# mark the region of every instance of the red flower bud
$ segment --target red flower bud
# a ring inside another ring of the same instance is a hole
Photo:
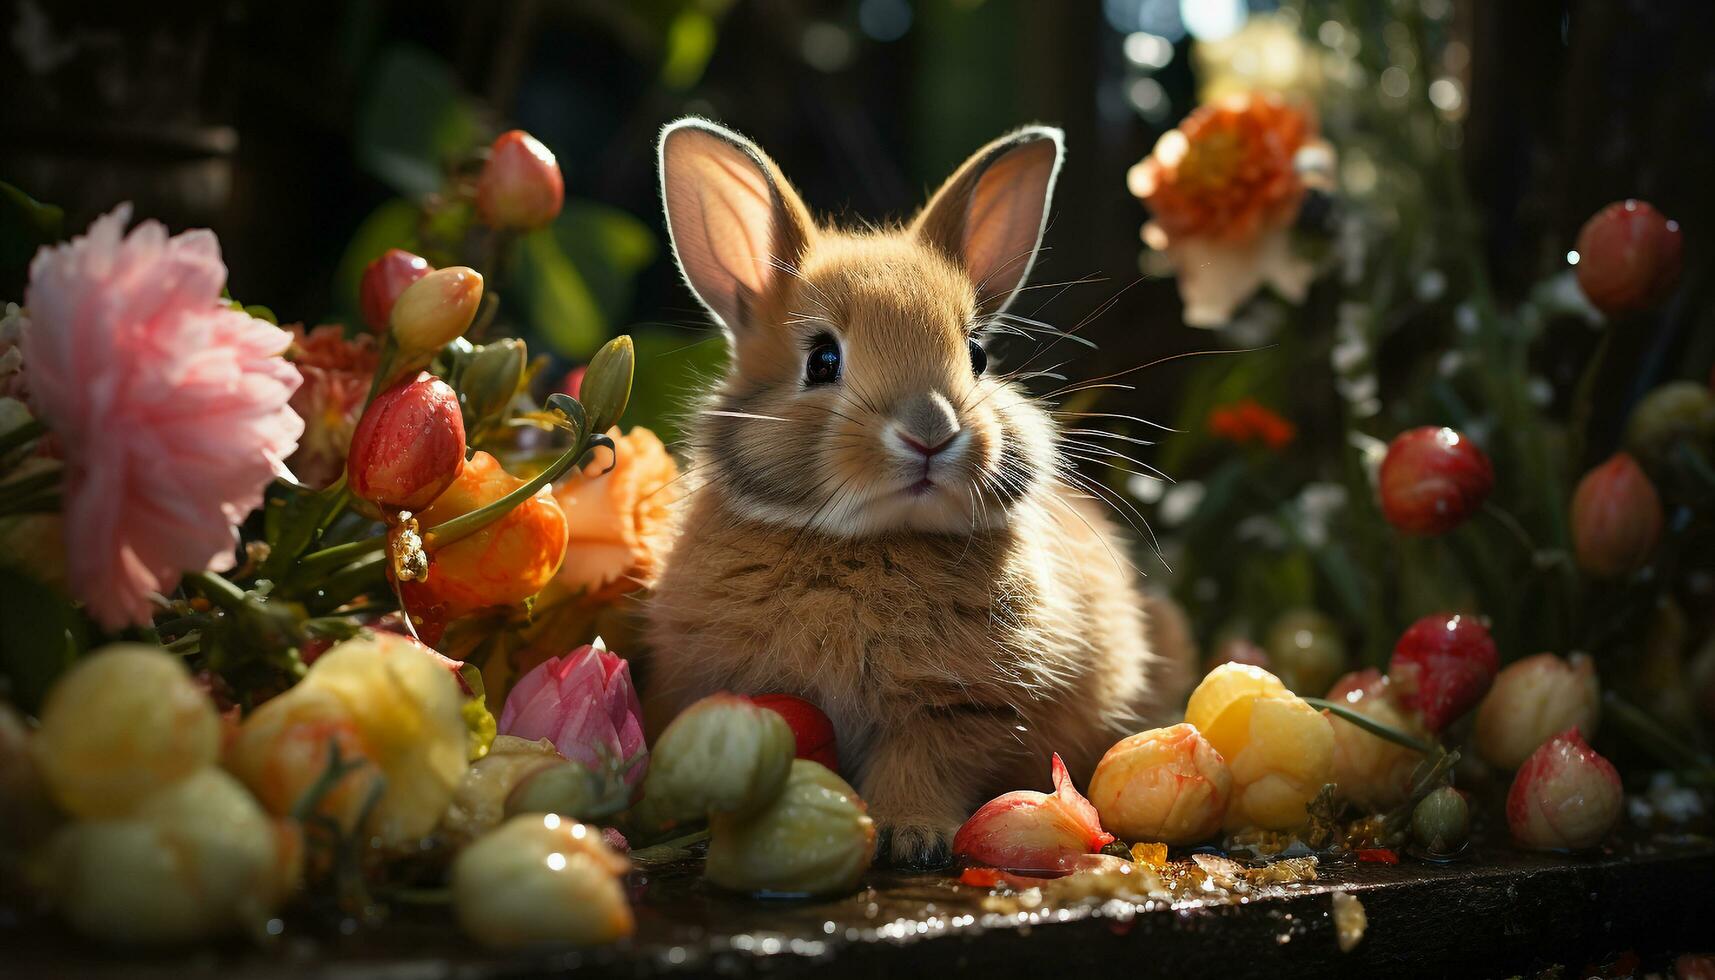
[[[1580,850],[1596,846],[1619,821],[1623,793],[1618,775],[1611,763],[1588,746],[1575,727],[1544,743],[1528,758],[1516,774],[1507,798],[1507,819],[1514,840],[1524,847],[1537,850]]]
[[[1482,504],[1494,486],[1494,473],[1489,458],[1469,439],[1449,427],[1419,427],[1400,434],[1390,444],[1379,474],[1381,504],[1385,518],[1404,534],[1424,536],[1442,534],[1464,523]]]
[[[796,743],[796,757],[819,763],[837,774],[839,770],[836,735],[831,721],[817,706],[803,699],[783,694],[765,694],[753,696],[749,699],[758,706],[775,712],[784,718],[793,733]]]
[[[1439,732],[1482,700],[1498,672],[1498,652],[1488,630],[1475,616],[1441,613],[1423,617],[1406,630],[1397,643],[1389,663],[1389,679],[1399,704],[1419,712],[1430,731]]]
[[[399,296],[407,287],[434,270],[424,258],[394,247],[366,266],[360,283],[360,307],[363,318],[369,327],[378,333],[386,331],[393,307]]]
[[[1610,204],[1593,215],[1583,226],[1575,243],[1579,258],[1575,273],[1581,289],[1593,305],[1609,316],[1642,311],[1654,306],[1675,284],[1681,272],[1682,237],[1678,222],[1668,219],[1647,202],[1630,199]]]
[[[1637,570],[1647,563],[1661,536],[1664,518],[1662,506],[1655,488],[1633,457],[1622,451],[1589,472],[1579,481],[1571,504],[1571,529],[1578,566],[1594,575],[1614,578]]]
[[[563,177],[553,153],[537,139],[522,130],[513,130],[499,136],[491,146],[489,157],[478,179],[476,202],[480,219],[491,227],[527,230],[548,225],[561,212],[564,196]]]
[[[378,395],[366,409],[354,432],[347,461],[348,485],[354,496],[383,510],[420,511],[433,502],[458,476],[464,464],[465,432],[456,393],[449,385],[424,371]]]

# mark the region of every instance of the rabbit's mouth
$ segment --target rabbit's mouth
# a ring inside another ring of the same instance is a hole
[[[930,478],[925,477],[904,488],[903,492],[906,496],[919,497],[934,493],[940,486]]]

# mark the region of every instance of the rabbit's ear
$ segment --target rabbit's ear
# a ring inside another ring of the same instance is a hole
[[[814,231],[809,213],[772,161],[749,140],[704,119],[684,118],[665,127],[658,146],[661,189],[671,243],[680,269],[690,288],[728,331],[740,331],[759,301],[771,293],[781,276],[795,272]]]
[[[1037,255],[1063,153],[1063,135],[1056,127],[1031,126],[1006,135],[975,153],[942,185],[912,224],[912,231],[928,246],[939,249],[965,269],[976,289],[979,309],[986,314],[1004,310],[1026,279]]]

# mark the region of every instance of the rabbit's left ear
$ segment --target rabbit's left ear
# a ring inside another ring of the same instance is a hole
[[[976,290],[979,310],[990,314],[1005,309],[1028,277],[1040,245],[1056,178],[1063,156],[1063,133],[1057,128],[1032,125],[1008,134],[975,153],[944,183],[913,222],[910,230],[924,243],[939,250],[964,268]]]

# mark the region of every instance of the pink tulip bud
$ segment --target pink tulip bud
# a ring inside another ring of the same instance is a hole
[[[1387,670],[1397,699],[1404,706],[1418,712],[1431,732],[1439,732],[1479,703],[1488,690],[1498,670],[1498,652],[1486,626],[1474,616],[1442,613],[1423,617],[1406,630],[1396,645]]]
[[[524,675],[510,692],[499,719],[498,733],[526,739],[548,738],[566,759],[584,764],[597,772],[620,772],[626,785],[634,789],[643,781],[648,762],[639,699],[632,682],[628,661],[602,648],[586,645],[563,656],[547,660]]]
[[[1589,747],[1576,729],[1570,729],[1540,746],[1517,772],[1507,798],[1507,819],[1514,840],[1523,847],[1536,850],[1583,850],[1599,844],[1617,823],[1622,809],[1622,789],[1618,775],[1611,763]]]
[[[1110,748],[1098,765],[1089,785],[1089,796],[1103,824],[1127,840],[1183,845],[1202,842],[1219,832],[1232,787],[1232,776],[1224,759],[1191,724],[1180,724],[1131,735]]]
[[[1662,505],[1653,485],[1633,457],[1621,451],[1580,479],[1571,504],[1571,528],[1578,565],[1591,574],[1606,577],[1622,576],[1645,566],[1659,541],[1664,521]]]
[[[1680,276],[1682,261],[1682,237],[1679,225],[1646,202],[1630,199],[1610,204],[1593,215],[1583,226],[1575,243],[1579,257],[1576,274],[1580,288],[1593,305],[1610,316],[1649,309],[1670,291]]]
[[[360,284],[360,307],[363,318],[369,327],[379,333],[387,330],[394,305],[406,288],[434,270],[426,259],[395,247],[366,265]]]
[[[464,464],[465,432],[456,393],[449,385],[424,371],[378,395],[366,409],[353,434],[347,459],[348,486],[355,497],[385,511],[420,511],[434,501],[458,476]]]
[[[430,354],[463,335],[473,322],[483,295],[483,277],[474,270],[464,267],[451,267],[430,272],[404,289],[393,306],[390,317],[390,329],[396,343],[402,351],[418,354]]]
[[[1568,661],[1545,652],[1513,663],[1500,672],[1476,714],[1475,743],[1481,758],[1500,769],[1517,769],[1533,752],[1559,732],[1573,729],[1594,734],[1599,717],[1600,693],[1594,666],[1589,657],[1576,654]]]
[[[1445,533],[1465,522],[1483,503],[1493,488],[1494,472],[1489,458],[1465,436],[1451,428],[1426,426],[1405,431],[1391,442],[1378,474],[1381,505],[1386,520],[1407,535],[1427,536]]]
[[[564,195],[563,176],[552,152],[538,140],[522,130],[512,130],[495,139],[477,183],[477,209],[482,222],[492,227],[525,230],[539,228],[552,222],[562,210]]]
[[[978,862],[1011,871],[1052,876],[1069,871],[1069,863],[1082,855],[1096,852],[1116,838],[1102,829],[1096,808],[1077,791],[1061,758],[1055,753],[1052,764],[1053,794],[1018,790],[990,800],[959,828],[952,843],[954,852]]]

